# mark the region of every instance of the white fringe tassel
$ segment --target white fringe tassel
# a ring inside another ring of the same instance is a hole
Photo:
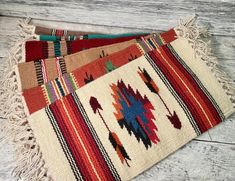
[[[4,146],[5,144],[9,144],[13,145],[14,151],[14,158],[10,161],[6,161],[6,163],[1,163],[2,165],[6,165],[8,169],[12,169],[12,175],[18,180],[28,180],[26,181],[35,180],[51,180],[51,178],[47,175],[47,171],[44,167],[44,162],[42,158],[42,155],[36,142],[35,138],[27,120],[27,115],[25,114],[24,107],[22,100],[22,96],[18,86],[17,80],[17,76],[15,70],[15,66],[23,60],[22,53],[22,45],[26,40],[30,40],[35,38],[34,31],[34,26],[28,24],[31,19],[27,19],[23,21],[20,21],[18,26],[19,30],[19,38],[13,41],[14,47],[13,45],[9,54],[8,65],[5,70],[4,78],[1,82],[0,97],[0,111],[1,117],[5,118],[4,125],[1,125],[1,131],[4,135],[4,137],[0,138],[0,145]]]
[[[27,117],[24,110],[21,93],[19,92],[17,80],[14,66],[22,61],[22,52],[21,45],[25,40],[34,38],[34,27],[28,24],[29,20],[27,19],[26,21],[20,22],[19,27],[21,28],[20,39],[18,39],[19,43],[15,43],[15,45],[10,53],[9,64],[5,78],[2,84],[4,85],[0,90],[0,99],[2,106],[0,112],[7,120],[8,124],[1,130],[5,130],[5,137],[0,140],[0,144],[9,140],[15,147],[15,159],[12,161],[13,173],[17,180],[21,179],[26,180],[53,180],[47,175],[47,171],[44,167],[44,162],[39,147],[36,142],[35,138],[27,120]],[[222,85],[223,88],[229,96],[232,103],[235,105],[234,92],[234,82],[228,78],[227,74],[218,68],[218,63],[216,59],[212,54],[208,44],[201,39],[209,35],[206,30],[196,25],[197,16],[195,16],[186,21],[180,21],[179,25],[175,28],[179,37],[186,37],[195,51],[195,56],[198,56],[205,61],[215,75],[217,79]],[[9,165],[10,161],[6,164]]]
[[[232,80],[230,76],[219,67],[219,63],[216,57],[214,56],[210,47],[211,47],[210,41],[205,41],[206,38],[210,36],[210,35],[206,29],[197,25],[196,21],[198,16],[194,15],[193,17],[185,21],[180,21],[178,26],[175,29],[177,33],[178,36],[181,37],[186,38],[191,45],[194,50],[195,55],[205,62],[211,71],[215,76],[222,87],[225,91],[227,95],[228,95],[233,106],[234,109],[235,107],[235,84],[234,80]]]

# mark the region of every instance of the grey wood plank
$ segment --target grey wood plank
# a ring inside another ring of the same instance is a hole
[[[235,17],[234,10],[235,10],[234,1],[230,0],[222,1],[218,1],[201,0],[197,1],[185,0],[172,1],[166,0],[160,0],[156,1],[152,0],[148,1],[130,0],[115,0],[111,1],[105,0],[92,1],[94,0],[84,1],[73,1],[75,0],[62,1],[48,0],[50,1],[18,0],[1,0],[0,11],[2,15],[20,17],[24,17],[29,16],[38,19],[45,20],[64,21],[69,22],[111,26],[131,28],[135,29],[136,28],[142,29],[146,28],[151,29],[160,29],[164,30],[169,28],[172,25],[176,24],[177,20],[193,13],[197,13],[201,18],[201,19],[210,29],[213,34],[228,36],[229,35],[234,36]]]
[[[235,144],[235,114],[232,115],[232,116],[222,123],[211,129],[209,131],[210,136],[213,142],[214,141],[223,142]],[[199,137],[198,139],[200,139]],[[203,140],[205,140],[204,138]]]
[[[222,180],[231,181],[235,179],[235,155],[234,153],[235,149],[235,145],[225,145],[214,143],[208,143],[192,141],[181,149],[176,152],[156,165],[146,172],[136,178],[135,181],[150,181],[154,180],[163,181],[168,181],[183,180],[187,181],[191,180],[200,181],[204,180],[209,181],[220,181]]]

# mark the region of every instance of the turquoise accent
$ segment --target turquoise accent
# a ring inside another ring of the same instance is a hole
[[[112,63],[111,61],[108,61],[104,64],[106,64],[106,71],[107,73],[112,71],[116,69],[116,68]]]
[[[39,40],[42,41],[61,41],[61,37],[59,36],[44,35],[39,35]],[[69,40],[67,41],[71,41],[76,40],[76,36],[72,35],[65,37]]]
[[[40,41],[60,41],[61,37],[46,35],[40,35],[39,38]]]
[[[57,57],[61,56],[60,46],[60,42],[59,41],[55,41],[54,44],[54,51],[55,57]]]
[[[84,35],[84,39],[95,39],[108,38],[106,39],[111,38],[109,39],[113,38],[117,38],[131,36],[142,35],[144,36],[148,34],[149,33],[145,33],[141,32],[139,33],[131,33],[115,34],[90,34]],[[39,40],[42,41],[61,41],[61,37],[59,36],[43,35],[39,35]],[[68,41],[71,41],[76,40],[77,37],[73,35],[68,35],[70,36],[67,36]]]
[[[87,37],[89,39],[106,38],[117,38],[131,36],[142,35],[144,35],[142,36],[147,35],[147,33],[139,32],[141,33],[131,33],[115,34],[88,34]]]

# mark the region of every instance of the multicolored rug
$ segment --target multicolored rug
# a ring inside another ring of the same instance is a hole
[[[163,33],[146,35],[146,33],[132,34],[108,35],[89,34],[90,38],[84,40],[78,39],[73,41],[65,37],[76,33],[64,30],[52,30],[25,24],[20,25],[25,29],[43,33],[53,42],[35,40],[31,40],[33,32],[24,34],[23,42],[17,44],[10,57],[10,66],[1,92],[2,100],[1,112],[8,120],[6,127],[6,140],[15,144],[16,150],[15,166],[13,172],[16,179],[35,180],[56,180],[60,181],[87,180],[130,180],[169,155],[194,138],[220,123],[230,116],[235,111],[235,91],[234,82],[219,67],[216,59],[210,51],[209,45],[204,41],[205,31],[195,24],[196,17],[180,22],[177,26]],[[63,38],[69,44],[76,42],[86,41],[86,50],[79,48],[70,55],[55,57],[57,53],[51,54],[51,58],[38,56],[26,58],[27,62],[23,60],[25,55],[31,50],[35,52],[41,49],[27,47],[28,42],[35,44],[55,44]],[[26,45],[24,56],[19,56],[23,51],[18,48]],[[83,36],[88,33],[77,32],[76,36]]]

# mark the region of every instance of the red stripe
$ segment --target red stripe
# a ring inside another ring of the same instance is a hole
[[[177,38],[177,36],[174,29],[170,29],[169,31],[161,33],[161,37],[164,42],[164,44],[167,44],[173,41]]]
[[[209,115],[213,123],[213,127],[222,121],[220,116],[218,112],[210,100],[207,96],[199,86],[192,76],[182,65],[171,52],[169,48],[166,47],[168,46],[163,46],[162,49],[165,50],[161,52],[165,53],[167,53],[166,54],[174,65],[184,76],[190,84],[191,85],[193,90],[195,90],[195,94],[196,94],[201,97],[199,97],[201,102],[204,106],[204,107]]]
[[[166,61],[161,56],[157,51],[150,53],[155,62],[170,82],[171,82],[171,84],[183,100],[192,114],[195,120],[197,122],[199,129],[203,132],[207,130],[211,127],[207,120],[209,118],[209,120],[212,123],[212,125],[216,125],[215,118],[212,115],[210,111],[210,109],[207,108],[213,106],[212,104],[207,105],[203,101],[202,97],[206,99],[206,98],[208,99],[202,90],[200,88],[194,80],[187,72],[181,64],[177,64],[177,66],[172,63],[172,61],[177,61],[178,60],[171,56],[171,59],[169,59],[170,58],[163,54],[166,54],[163,51],[161,51],[162,55],[166,59]],[[177,75],[178,74],[183,79],[184,82],[192,93],[193,96],[189,92]],[[193,97],[194,96],[201,106],[202,106],[202,109],[198,105]],[[174,71],[169,67],[172,66],[174,68]],[[167,61],[170,64],[170,66],[169,65],[168,66],[166,62]],[[181,67],[181,70],[178,68]],[[206,113],[204,114],[203,111]],[[168,55],[170,52],[168,52]],[[182,73],[181,71],[183,71]],[[218,115],[218,113],[217,114]],[[217,116],[216,117],[217,118]]]
[[[149,54],[154,61],[155,63],[161,71],[165,76],[170,83],[173,88],[177,93],[183,101],[191,113],[194,119],[197,123],[199,127],[200,131],[206,131],[207,129],[204,125],[200,115],[198,113],[194,107],[195,107],[194,102],[191,102],[191,101],[186,94],[186,92],[185,91],[181,89],[180,85],[176,82],[175,81],[171,73],[163,66],[161,62],[156,56],[153,52],[149,52]]]
[[[82,119],[82,117],[80,117],[77,120],[71,107],[69,102],[65,99],[63,101],[65,105],[69,115],[73,123],[74,124],[70,126],[74,126],[70,129],[75,133],[75,141],[79,142],[81,144],[76,144],[77,146],[82,148],[84,153],[84,157],[85,157],[87,162],[85,163],[89,166],[88,169],[89,169],[88,171],[93,174],[91,174],[93,178],[91,179],[96,180],[101,179],[102,181],[102,172],[99,171],[99,167],[95,158],[95,155],[90,145],[89,140],[87,140],[86,136],[81,128],[80,123],[80,122]],[[75,130],[80,134],[78,136],[75,131]],[[79,136],[80,138],[80,139],[78,138]]]
[[[137,39],[141,37],[141,35],[135,35],[137,36],[132,36],[124,37],[109,39],[104,38],[102,39],[90,39],[78,40],[72,41],[68,43],[67,44],[69,50],[66,51],[69,53],[75,53],[83,50],[86,49],[102,46],[109,45],[126,41],[133,39]],[[48,46],[48,42],[44,41],[27,41],[25,45],[26,53],[26,58],[25,56],[26,62],[32,61],[36,61],[42,59],[51,58],[53,58],[48,56]]]
[[[81,130],[84,135],[84,141],[86,141],[87,145],[90,149],[91,156],[93,156],[92,159],[95,163],[96,164],[96,168],[103,177],[103,179],[108,180],[114,180],[114,178],[106,162],[103,157],[102,153],[100,151],[98,146],[94,140],[94,139],[81,114],[79,110],[78,109],[77,105],[74,100],[74,99],[71,94],[67,96],[66,97],[67,103],[69,104],[71,116],[72,114],[76,120],[80,120],[75,122],[75,123],[79,124],[80,128],[81,126]],[[108,134],[107,132],[107,136],[108,138]],[[84,121],[81,121],[82,120]]]
[[[71,132],[66,123],[62,115],[65,113],[63,112],[61,112],[61,103],[62,102],[58,101],[54,104],[52,104],[49,106],[57,123],[59,128],[62,133],[63,137],[65,140],[73,157],[78,168],[84,180],[91,180],[91,177],[89,172],[87,172],[87,166],[84,161],[84,158],[76,148],[74,144],[74,141],[70,138],[72,138]]]
[[[56,121],[61,124],[61,130],[65,138],[68,145],[70,145],[71,151],[74,158],[79,164],[78,167],[79,169],[85,165],[81,165],[86,164],[86,168],[81,170],[82,173],[87,174],[89,171],[89,177],[93,180],[97,180],[97,176],[93,170],[91,164],[86,155],[79,142],[76,134],[74,129],[70,123],[69,119],[62,104],[62,102],[65,104],[66,108],[79,135],[82,140],[95,168],[99,176],[103,180],[114,180],[113,176],[97,145],[88,128],[72,96],[73,95],[68,95],[62,99],[62,101],[57,101],[56,102],[56,112],[61,112],[61,117],[59,121],[56,117]],[[79,156],[84,158],[82,163],[81,160],[79,161]],[[50,106],[53,112],[55,106]],[[76,153],[79,152],[79,155]]]
[[[63,119],[69,130],[71,134],[70,140],[71,139],[73,144],[75,148],[74,152],[75,151],[79,152],[80,155],[83,159],[86,166],[86,172],[89,172],[90,176],[92,180],[97,180],[98,178],[95,174],[95,173],[92,168],[92,164],[89,160],[86,153],[85,148],[88,152],[90,156],[90,152],[87,149],[87,147],[84,148],[84,143],[82,133],[78,128],[78,125],[75,125],[76,127],[73,126],[73,119],[75,119],[71,116],[71,112],[67,109],[69,107],[66,105],[65,104],[66,108],[63,107],[64,99],[60,101],[60,106],[59,108],[62,114]],[[78,135],[76,134],[76,131],[77,131],[80,134]],[[81,120],[75,120],[78,121],[83,121]],[[68,115],[66,111],[66,110],[68,111]],[[78,165],[80,166],[79,168],[83,165]],[[68,116],[69,114],[70,118]],[[77,130],[75,131],[75,128]],[[72,120],[69,119],[71,118]],[[80,136],[80,140],[79,138]]]

